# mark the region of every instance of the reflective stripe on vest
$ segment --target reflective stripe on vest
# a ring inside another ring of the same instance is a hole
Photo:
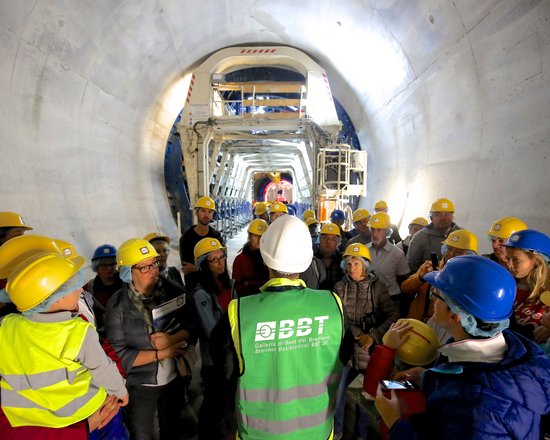
[[[342,366],[339,359],[339,350],[343,333],[343,321],[341,304],[336,296],[327,291],[316,291],[307,289],[272,292],[262,289],[263,293],[234,301],[230,304],[229,313],[232,335],[239,359],[241,375],[238,388],[237,405],[239,432],[240,438],[268,439],[276,435],[284,435],[285,439],[327,439],[331,435],[334,401]],[[254,371],[250,372],[246,369],[247,364],[254,364]]]
[[[53,323],[41,323],[32,321],[20,315],[9,315],[3,319],[0,325],[0,373],[1,377],[0,386],[2,407],[12,427],[29,425],[57,428],[67,426],[87,418],[100,407],[106,396],[105,390],[92,384],[90,372],[75,360],[81,349],[89,328],[93,326],[79,318]]]

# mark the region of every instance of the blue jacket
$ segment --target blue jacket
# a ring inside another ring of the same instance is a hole
[[[425,372],[422,379],[423,391],[427,398],[427,412],[407,420],[401,419],[395,423],[390,431],[390,439],[458,439],[462,440],[479,439],[487,440],[504,439],[539,439],[540,415],[550,412],[550,358],[543,353],[535,343],[509,330],[504,330],[504,335],[508,349],[503,360],[498,363],[450,363],[438,361],[437,366]]]

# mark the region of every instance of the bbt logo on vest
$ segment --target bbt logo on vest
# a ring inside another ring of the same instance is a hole
[[[307,336],[311,334],[315,328],[317,332],[317,336],[323,334],[324,325],[325,321],[329,319],[329,316],[318,316],[313,318],[306,317],[300,318],[295,321],[290,319],[278,321],[260,322],[257,323],[255,341],[265,341],[287,339],[294,336],[299,337]]]

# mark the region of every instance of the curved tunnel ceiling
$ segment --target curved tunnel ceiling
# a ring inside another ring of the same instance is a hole
[[[171,0],[100,1],[89,2],[12,0],[0,3],[1,41],[0,93],[3,170],[1,181],[2,209],[22,212],[37,232],[72,240],[85,255],[101,242],[116,243],[161,228],[174,237],[178,235],[167,203],[162,172],[166,141],[171,126],[182,105],[182,77],[215,51],[231,45],[269,44],[294,46],[310,55],[327,71],[333,93],[350,115],[363,147],[369,151],[369,195],[360,205],[370,208],[376,198],[386,198],[395,222],[425,214],[431,200],[442,195],[451,198],[457,206],[456,222],[481,235],[493,220],[504,215],[520,215],[532,227],[550,231],[549,153],[550,149],[550,2],[515,0],[407,1],[385,0],[345,1],[238,0],[190,2]]]

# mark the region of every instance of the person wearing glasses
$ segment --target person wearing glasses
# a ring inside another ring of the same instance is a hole
[[[442,270],[426,274],[424,279],[435,288],[434,318],[452,337],[437,350],[441,353],[434,366],[428,369],[417,367],[398,373],[396,379],[408,378],[417,382],[426,398],[426,411],[406,419],[402,415],[398,397],[392,389],[390,398],[385,397],[379,385],[375,405],[381,417],[389,429],[389,439],[517,439],[538,440],[542,415],[550,412],[550,358],[533,342],[508,329],[509,319],[513,312],[516,284],[509,272],[499,264],[481,256],[465,255],[451,259]]]
[[[433,263],[429,260],[423,263],[419,270],[401,284],[401,288],[404,294],[414,296],[408,312],[408,318],[416,319],[427,323],[436,333],[443,344],[449,336],[446,330],[437,324],[433,317],[435,298],[430,294],[431,290],[431,286],[426,280],[426,275],[434,271],[440,270],[453,258],[465,255],[477,255],[478,251],[478,238],[471,232],[465,229],[461,229],[451,233],[443,243],[441,252],[443,256],[442,260],[438,263],[437,267],[433,267]]]
[[[440,260],[442,258],[441,249],[441,244],[451,232],[462,228],[454,222],[455,205],[448,198],[440,198],[432,203],[429,216],[431,223],[415,234],[410,243],[407,255],[408,263],[411,271],[417,271],[424,261],[429,260],[431,252],[436,252]]]
[[[198,276],[198,282],[192,294],[193,302],[197,313],[200,331],[199,336],[202,366],[201,371],[204,398],[199,413],[199,439],[220,439],[234,431],[230,416],[233,405],[229,404],[228,382],[224,381],[219,374],[215,374],[213,361],[210,352],[209,338],[213,329],[227,309],[230,301],[236,297],[234,286],[234,280],[230,279],[227,269],[226,258],[226,250],[216,238],[204,238],[197,243],[194,250],[195,264],[199,269]]]
[[[491,254],[484,254],[483,256],[488,258],[502,265],[503,267],[508,268],[508,261],[505,244],[512,234],[519,231],[524,230],[528,228],[527,224],[520,219],[515,217],[505,217],[495,221],[491,226],[487,234],[490,240],[493,251]]]
[[[327,290],[332,291],[335,284],[343,278],[344,274],[343,270],[341,267],[342,255],[338,248],[341,241],[341,234],[340,229],[335,223],[327,223],[321,228],[320,235],[319,246],[313,255],[323,262],[326,272],[326,279],[320,283],[318,288],[321,290]]]
[[[125,371],[130,400],[127,410],[127,423],[131,439],[136,440],[148,440],[154,437],[154,418],[157,413],[161,440],[180,438],[182,427],[181,413],[185,402],[186,383],[180,374],[176,364],[176,358],[185,356],[187,343],[192,344],[195,340],[195,330],[193,310],[186,304],[176,309],[168,325],[160,328],[153,318],[153,309],[173,299],[182,298],[185,292],[182,288],[159,275],[159,256],[155,249],[149,242],[142,239],[130,239],[121,245],[117,253],[117,263],[123,287],[112,296],[107,305],[106,316],[106,332],[107,338],[121,359]]]

